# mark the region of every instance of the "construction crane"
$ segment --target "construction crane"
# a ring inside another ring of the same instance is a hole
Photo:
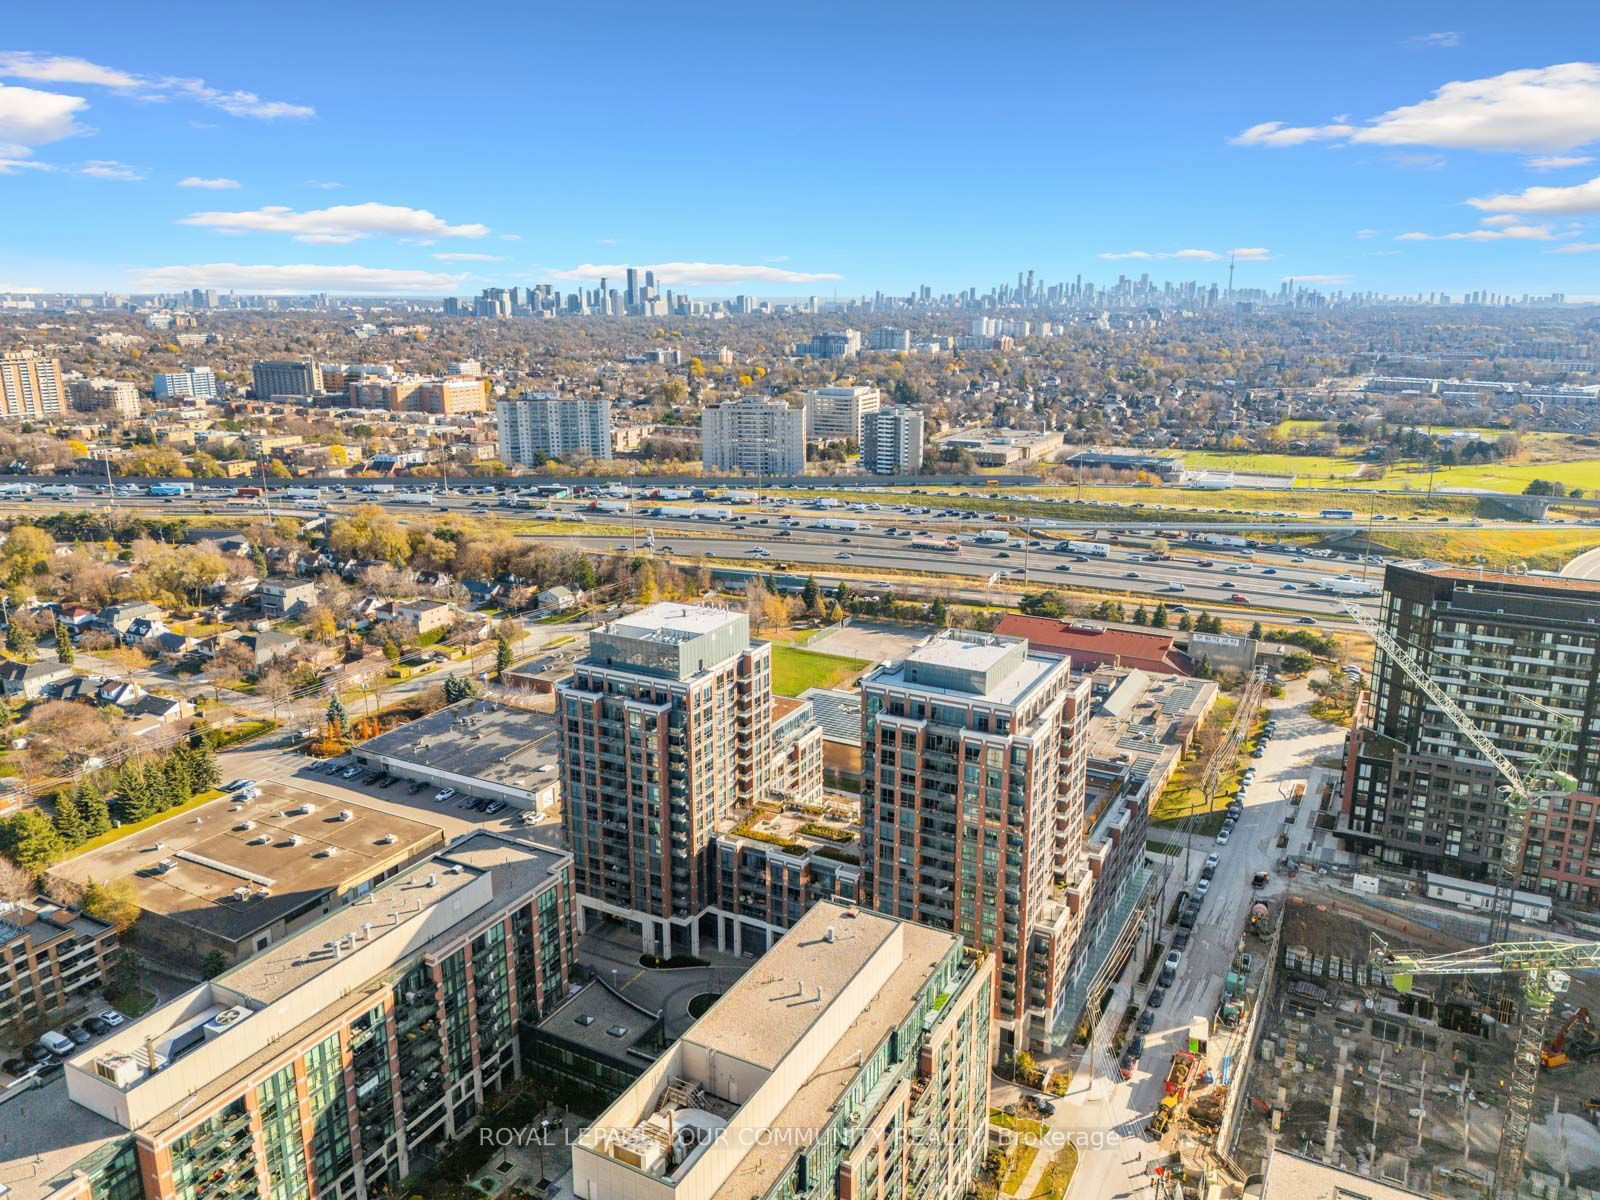
[[[1556,1034],[1544,1044],[1541,1053],[1541,1066],[1546,1069],[1555,1069],[1566,1065],[1570,1060],[1566,1050],[1568,1037],[1576,1026],[1580,1023],[1589,1028],[1591,1039],[1594,1035],[1594,1025],[1587,1007],[1580,1007],[1564,1022]],[[1582,1051],[1573,1051],[1582,1057]]]
[[[1491,904],[1488,943],[1495,944],[1508,942],[1515,890],[1520,886],[1525,853],[1527,813],[1543,794],[1569,795],[1577,789],[1577,780],[1569,773],[1558,769],[1555,762],[1577,727],[1575,721],[1532,698],[1511,692],[1511,699],[1556,719],[1557,736],[1550,739],[1526,776],[1473,722],[1454,700],[1435,684],[1424,668],[1378,623],[1356,603],[1341,606],[1502,776],[1505,819],[1501,843],[1500,870]]]
[[[1415,976],[1488,975],[1521,975],[1523,995],[1521,1018],[1516,1033],[1504,1125],[1496,1162],[1493,1200],[1516,1200],[1520,1196],[1526,1147],[1543,1048],[1543,1032],[1556,996],[1568,990],[1570,969],[1600,969],[1600,942],[1528,941],[1485,946],[1426,958],[1389,950],[1379,943],[1383,958],[1391,969],[1391,985],[1401,994],[1409,993]]]

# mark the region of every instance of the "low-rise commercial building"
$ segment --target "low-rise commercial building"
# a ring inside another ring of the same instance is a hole
[[[372,738],[355,748],[354,757],[359,764],[441,789],[451,787],[473,797],[500,800],[519,809],[540,813],[551,811],[560,798],[559,748],[560,727],[548,704],[531,698],[528,705],[508,706],[481,699],[461,701]]]
[[[6,1177],[10,1200],[253,1200],[290,1196],[377,1198],[429,1163],[476,1117],[488,1095],[529,1071],[519,1027],[535,1025],[568,995],[575,945],[570,860],[566,855],[478,832],[278,944],[133,1021],[68,1060],[63,1077],[35,1088],[20,1102],[0,1104],[0,1133],[8,1160],[30,1168]]]
[[[778,1197],[802,1195],[849,1200],[878,1196],[956,1200],[973,1185],[987,1149],[991,969],[951,934],[863,910],[819,903],[585,1131],[573,1148],[572,1188],[578,1200],[670,1200],[676,1196]]]
[[[443,838],[439,828],[348,801],[334,804],[323,795],[270,787],[253,801],[225,797],[53,866],[49,873],[78,885],[128,880],[141,913],[134,937],[174,961],[198,967],[213,950],[230,962],[242,961],[366,894],[372,887],[439,847]]]

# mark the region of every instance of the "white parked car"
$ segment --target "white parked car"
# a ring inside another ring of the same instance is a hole
[[[457,795],[457,790],[454,787],[446,788],[435,794],[434,801],[441,803],[448,802]]]

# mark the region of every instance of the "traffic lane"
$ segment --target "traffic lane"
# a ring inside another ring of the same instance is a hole
[[[967,554],[936,555],[903,547],[873,549],[852,544],[841,559],[837,543],[823,544],[807,540],[769,542],[756,535],[706,537],[668,542],[657,535],[654,549],[681,558],[703,555],[763,573],[783,570],[777,563],[858,569],[937,571],[986,581],[1000,569],[1012,570],[1012,581],[1025,580],[1021,563],[992,554],[978,557]],[[1085,564],[1072,563],[1069,573],[1028,569],[1025,582],[1048,587],[1054,581],[1067,588],[1073,584],[1145,596],[1151,601],[1223,613],[1230,607],[1229,595],[1244,594],[1251,606],[1344,622],[1346,616],[1334,606],[1337,598],[1303,591],[1285,592],[1230,576],[1224,582],[1212,574],[1178,575],[1179,582],[1187,580],[1184,592],[1168,592],[1172,578],[1125,578],[1125,573],[1103,567],[1085,574]],[[633,548],[631,541],[574,533],[542,535],[541,540],[567,541],[587,550],[604,551]],[[771,550],[770,557],[751,554],[755,547]],[[1360,598],[1365,606],[1375,603],[1371,598]]]

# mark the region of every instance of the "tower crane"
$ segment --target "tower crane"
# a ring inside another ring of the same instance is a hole
[[[1500,943],[1508,941],[1515,890],[1520,886],[1525,852],[1527,814],[1543,794],[1569,795],[1578,788],[1576,778],[1556,767],[1555,760],[1577,726],[1574,720],[1525,695],[1511,694],[1511,699],[1554,717],[1558,736],[1550,739],[1526,777],[1445,691],[1438,687],[1419,663],[1380,625],[1357,604],[1347,603],[1342,607],[1502,776],[1505,819],[1502,837],[1499,876],[1491,903],[1489,943]]]
[[[1397,992],[1408,993],[1416,976],[1481,975],[1521,975],[1523,997],[1521,1016],[1516,1032],[1506,1114],[1496,1162],[1493,1200],[1517,1200],[1521,1192],[1523,1165],[1542,1053],[1544,1029],[1556,996],[1566,991],[1570,981],[1568,969],[1600,969],[1600,942],[1527,941],[1489,945],[1441,955],[1421,957],[1380,946],[1381,955],[1391,969],[1391,983]]]

